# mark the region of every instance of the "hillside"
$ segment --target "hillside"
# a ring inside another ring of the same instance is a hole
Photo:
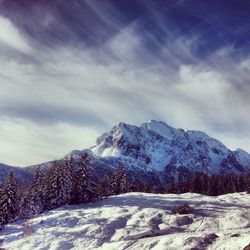
[[[189,193],[179,195],[171,194],[164,195],[139,193],[128,193],[122,195],[110,197],[97,202],[76,206],[63,207],[40,215],[25,224],[21,221],[7,225],[0,235],[1,247],[7,250],[52,249],[83,249],[87,250],[98,249],[118,250],[127,249],[166,249],[170,250],[185,249],[241,250],[250,243],[250,202],[249,195],[245,193],[238,193],[212,197]],[[171,214],[171,210],[175,207],[186,202],[194,209],[193,213],[185,215]]]

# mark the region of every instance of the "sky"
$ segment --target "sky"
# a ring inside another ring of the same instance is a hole
[[[138,125],[150,119],[161,120],[174,127],[201,130],[220,140],[232,150],[240,148],[250,152],[250,28],[250,2],[246,0],[200,0],[136,0],[70,0],[0,0],[0,162],[11,165],[24,166],[40,163],[62,157],[73,149],[83,149],[94,145],[97,137],[121,121],[132,124]]]

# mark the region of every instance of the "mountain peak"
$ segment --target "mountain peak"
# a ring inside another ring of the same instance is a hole
[[[158,134],[165,138],[170,139],[172,139],[177,136],[177,133],[181,133],[184,131],[176,129],[175,129],[166,124],[165,122],[153,120],[150,120],[140,126],[142,127],[140,128],[144,128],[148,130],[153,131]]]
[[[168,124],[162,121],[159,121],[152,119],[148,120],[148,121],[144,123],[143,122],[141,126],[146,126],[144,125],[153,126],[163,126],[170,127]]]

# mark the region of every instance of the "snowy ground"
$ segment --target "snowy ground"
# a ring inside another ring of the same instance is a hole
[[[0,234],[1,249],[21,250],[56,249],[60,250],[73,249],[105,249],[109,250],[132,249],[152,249],[156,250],[187,249],[220,249],[233,250],[242,249],[250,243],[250,195],[243,193],[225,195],[217,197],[209,197],[196,194],[166,195],[135,193],[128,193],[99,201],[95,203],[77,206],[71,206],[48,212],[26,223],[18,222],[7,226]],[[175,206],[186,202],[194,208],[193,214],[185,215],[174,215],[169,212]]]

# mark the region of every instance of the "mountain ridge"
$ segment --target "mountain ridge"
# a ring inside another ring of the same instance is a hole
[[[61,160],[69,159],[71,158],[77,162],[83,154],[88,153],[90,156],[91,162],[94,172],[97,177],[101,177],[106,173],[110,173],[113,169],[120,165],[124,165],[126,169],[128,177],[134,180],[145,180],[156,182],[162,182],[171,181],[191,176],[196,172],[202,172],[208,174],[232,174],[240,176],[244,175],[250,168],[250,155],[242,149],[238,149],[234,151],[227,148],[224,144],[201,131],[192,130],[176,129],[161,121],[150,120],[138,126],[132,125],[122,122],[116,125],[108,132],[104,133],[96,139],[96,144],[89,148],[82,150],[74,150],[64,156]],[[47,169],[51,167],[51,162],[27,167],[23,169],[28,173],[33,173],[38,166]]]
[[[169,126],[165,123],[160,121],[150,120],[140,126],[131,125],[124,123],[120,123],[112,128],[110,132],[104,134],[97,138],[97,142],[95,146],[90,148],[90,152],[97,158],[121,158],[125,165],[130,166],[127,168],[134,168],[136,164],[140,168],[149,171],[171,172],[173,178],[177,178],[179,170],[189,172],[204,172],[208,174],[232,174],[241,175],[248,170],[250,163],[250,155],[241,149],[232,151],[219,141],[209,136],[205,133],[200,131],[190,130],[176,129]]]

